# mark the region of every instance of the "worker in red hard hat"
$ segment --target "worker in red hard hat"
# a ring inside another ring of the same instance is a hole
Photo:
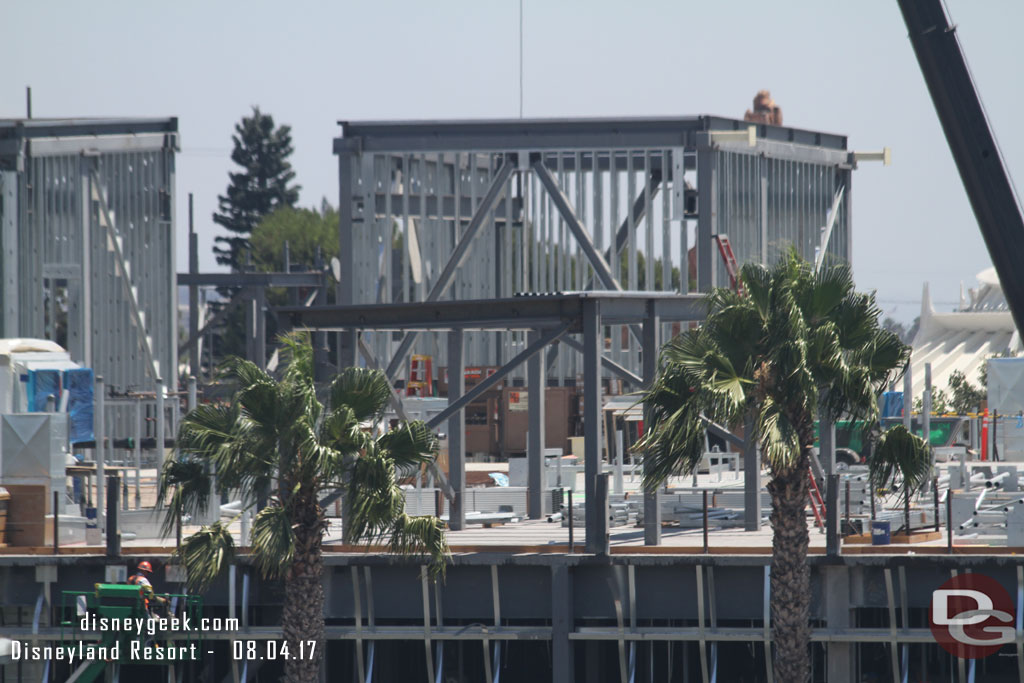
[[[165,599],[156,595],[149,577],[153,571],[151,563],[144,560],[138,564],[136,573],[128,579],[128,584],[140,586],[147,611],[149,610],[151,601],[161,605],[167,602]]]

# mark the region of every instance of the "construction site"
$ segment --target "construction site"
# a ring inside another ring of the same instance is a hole
[[[0,681],[277,681],[295,652],[281,629],[287,596],[280,580],[264,578],[250,554],[257,512],[241,491],[208,492],[204,513],[169,520],[159,475],[177,452],[182,420],[198,406],[228,401],[232,393],[216,373],[215,338],[230,315],[244,316],[246,359],[271,375],[282,372],[284,351],[272,331],[308,330],[320,388],[347,367],[380,369],[393,389],[379,427],[421,419],[440,443],[433,463],[397,471],[407,515],[442,520],[450,553],[443,578],[429,573],[425,559],[349,538],[342,490],[324,496],[322,681],[700,681],[783,681],[773,671],[771,478],[755,431],[704,420],[705,446],[698,466],[654,488],[644,486],[645,461],[636,446],[650,426],[642,394],[656,381],[662,345],[706,319],[706,294],[719,287],[743,294],[738,272],[744,263],[775,264],[791,250],[816,267],[852,262],[854,174],[866,164],[889,164],[889,148],[852,150],[846,136],[785,126],[781,108],[762,90],[745,116],[393,121],[341,121],[330,146],[337,164],[339,258],[292,264],[286,243],[283,271],[202,272],[193,217],[176,214],[176,157],[181,148],[178,118],[0,118]],[[1024,230],[1018,203],[994,148],[956,39],[933,39],[947,20],[940,2],[901,3],[911,40],[996,268],[964,314],[927,314],[900,381],[878,389],[881,423],[921,435],[933,455],[928,477],[905,498],[871,479],[872,438],[865,421],[820,417],[808,471],[811,681],[1024,681],[1024,421],[1024,358],[990,358],[1020,345],[1024,284],[1014,264]],[[1016,614],[999,657],[955,657],[934,636],[933,592],[954,576],[974,572],[989,576],[1010,595]],[[179,550],[184,540],[215,522],[225,525],[237,551],[222,575],[203,592],[191,591]],[[988,381],[984,405],[965,412],[934,410],[934,393],[954,370],[975,373],[984,365]],[[152,591],[129,579],[145,563]],[[176,262],[175,245],[188,243],[189,263]]]

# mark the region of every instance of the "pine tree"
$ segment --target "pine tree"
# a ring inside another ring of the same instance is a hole
[[[282,206],[294,207],[298,199],[300,186],[292,184],[295,174],[288,159],[293,151],[290,126],[283,125],[275,128],[273,117],[260,111],[255,105],[251,117],[245,117],[235,126],[234,147],[231,158],[242,170],[237,173],[229,173],[230,182],[225,195],[219,195],[219,213],[213,214],[213,220],[230,232],[229,236],[216,236],[214,250],[219,264],[229,265],[235,270],[239,270],[245,259],[244,254],[249,244],[249,237],[261,219]]]

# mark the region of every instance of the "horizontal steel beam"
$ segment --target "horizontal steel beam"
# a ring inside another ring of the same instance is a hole
[[[758,140],[754,146],[750,146],[744,143],[714,143],[713,147],[721,151],[754,156],[762,156],[770,158],[849,168],[853,167],[852,153],[844,149],[834,149],[805,144],[771,140]]]
[[[163,149],[178,149],[177,133],[155,133],[151,134],[127,135],[81,136],[29,139],[24,141],[26,153],[34,157],[52,156],[88,153],[119,153],[162,150]]]
[[[293,273],[273,272],[219,273],[177,273],[177,285],[184,286],[251,287],[320,287],[324,280],[324,274],[313,271]]]
[[[365,330],[445,330],[455,328],[470,330],[499,329],[544,329],[560,326],[567,321],[572,321],[569,332],[581,332],[583,301],[587,299],[600,299],[603,325],[641,324],[647,315],[647,303],[652,300],[658,315],[666,322],[703,320],[706,316],[706,306],[703,296],[656,292],[591,291],[561,294],[516,297],[499,299],[421,302],[389,304],[364,304],[349,306],[282,307],[275,309],[278,314],[290,316],[294,326],[322,330],[360,329]]]
[[[176,117],[160,118],[91,119],[87,118],[51,119],[10,119],[0,121],[0,139],[9,137],[34,138],[88,136],[137,135],[149,133],[175,133],[178,129],[178,121]]]
[[[444,151],[512,152],[518,150],[568,149],[581,150],[608,149],[659,149],[696,146],[696,132],[715,130],[744,130],[751,124],[737,119],[709,116],[691,116],[671,118],[573,119],[446,121],[387,122],[339,122],[342,135],[334,140],[334,152],[349,150],[358,153]],[[838,149],[846,149],[847,139],[843,136],[792,128],[758,125],[758,138]]]

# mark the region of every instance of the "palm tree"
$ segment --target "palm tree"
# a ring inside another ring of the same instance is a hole
[[[178,436],[179,450],[166,464],[161,478],[160,501],[171,493],[164,527],[169,530],[183,514],[203,515],[211,492],[211,471],[216,471],[216,497],[224,491],[240,497],[243,509],[259,507],[252,526],[250,551],[253,564],[266,580],[284,579],[283,633],[293,657],[286,662],[284,680],[297,683],[317,680],[324,644],[322,540],[328,525],[319,498],[327,491],[346,489],[347,524],[352,541],[388,539],[394,552],[429,554],[432,571],[442,572],[448,549],[440,519],[405,515],[404,496],[396,481],[395,469],[416,466],[431,460],[438,447],[435,435],[421,422],[411,422],[377,436],[373,431],[390,397],[391,388],[383,372],[357,368],[342,370],[329,387],[327,409],[318,400],[313,381],[313,353],[307,334],[297,333],[283,338],[286,364],[279,380],[249,362],[234,358],[226,364],[226,375],[239,386],[231,402],[200,405],[183,418]],[[192,590],[203,591],[233,560],[235,547],[227,525],[217,521],[184,540],[179,551]],[[315,641],[312,658],[296,659],[300,642]]]
[[[910,353],[896,335],[881,328],[873,295],[855,293],[850,267],[840,264],[816,272],[791,249],[772,269],[749,263],[740,272],[744,295],[718,288],[707,295],[708,315],[704,324],[673,339],[662,350],[658,376],[644,397],[652,425],[638,448],[648,460],[644,483],[650,491],[672,476],[692,472],[702,458],[706,428],[701,416],[737,429],[751,419],[769,472],[773,537],[771,581],[771,613],[776,647],[774,661],[776,680],[799,683],[809,678],[809,605],[808,530],[805,510],[808,499],[809,468],[816,418],[823,412],[837,419],[842,413],[870,420],[877,418],[876,391],[892,379]]]
[[[868,461],[870,483],[875,490],[882,488],[887,489],[898,481],[898,492],[904,508],[905,530],[909,538],[911,529],[910,514],[910,500],[913,494],[920,489],[932,474],[933,467],[930,446],[924,439],[908,431],[904,425],[896,425],[884,432]]]

